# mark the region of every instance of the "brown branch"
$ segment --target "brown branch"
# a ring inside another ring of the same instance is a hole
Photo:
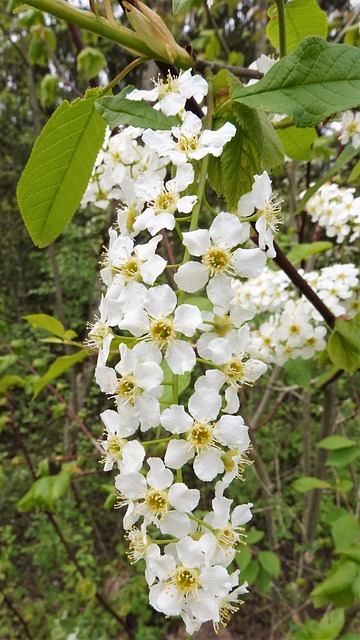
[[[290,262],[277,244],[275,241],[274,246],[276,252],[276,256],[273,261],[280,267],[301,293],[306,297],[320,314],[331,329],[333,329],[335,325],[336,317],[324,303],[297,270]]]
[[[210,68],[213,73],[217,73],[224,69],[231,72],[235,76],[246,80],[251,79],[261,79],[264,74],[258,71],[247,68],[230,65],[216,63],[208,61],[200,60],[196,60],[194,64],[194,69],[197,71],[203,72],[206,68]]]

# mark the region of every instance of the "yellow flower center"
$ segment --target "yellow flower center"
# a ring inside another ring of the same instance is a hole
[[[218,273],[226,273],[229,267],[231,259],[231,253],[223,248],[214,246],[202,257],[202,262],[207,268],[212,276],[216,275]]]
[[[221,369],[225,375],[227,383],[236,386],[244,381],[243,377],[244,375],[244,368],[245,366],[243,362],[233,357],[230,362],[225,365],[221,367]]]
[[[175,585],[180,592],[183,596],[187,596],[187,595],[197,591],[200,586],[201,588],[201,582],[199,578],[200,571],[196,568],[190,568],[179,565],[176,570],[175,575],[173,581]]]
[[[116,435],[111,435],[107,440],[107,445],[106,452],[108,456],[114,457],[118,459],[121,458],[122,450],[124,446],[127,442],[127,440],[123,439]]]
[[[178,194],[173,193],[169,192],[167,193],[163,193],[157,196],[156,201],[155,199],[154,207],[157,213],[163,212],[167,212],[173,214],[176,212],[177,206],[177,202],[179,198]]]
[[[137,386],[133,375],[131,374],[122,377],[119,381],[117,391],[118,402],[121,404],[121,402],[129,402],[133,407],[135,403],[136,397],[142,393],[143,389]]]
[[[159,490],[153,489],[149,489],[146,494],[145,499],[145,503],[149,510],[156,516],[163,518],[167,514],[169,506],[169,500],[168,502],[167,492]]]
[[[175,336],[175,331],[172,323],[169,319],[165,318],[160,318],[162,319],[157,319],[151,322],[150,329],[150,336],[152,340],[158,344],[160,348],[166,346]]]
[[[174,92],[179,94],[179,82],[178,78],[174,78],[169,72],[165,83],[160,77],[157,82],[155,82],[158,88],[158,100],[160,100],[166,96],[166,94]]]
[[[200,146],[198,138],[196,137],[187,138],[184,134],[181,134],[177,145],[176,148],[177,149],[185,153],[189,153],[194,151]]]
[[[137,258],[133,257],[128,260],[121,268],[122,273],[126,282],[129,282],[135,280],[137,281],[141,279],[140,269],[141,267],[141,262]]]
[[[135,204],[133,204],[126,210],[125,208],[126,216],[126,226],[127,230],[131,232],[134,230],[133,226],[135,221],[139,214],[139,212],[137,209]]]
[[[271,229],[274,233],[278,232],[278,225],[283,223],[284,219],[281,213],[281,205],[283,201],[274,202],[274,198],[278,195],[273,193],[271,200],[266,204],[262,210],[258,210],[258,215],[265,215],[267,224]]]
[[[84,344],[92,348],[102,348],[104,340],[106,336],[112,333],[111,329],[104,323],[98,320],[94,325],[87,325],[90,329],[87,340],[85,340]]]
[[[209,423],[210,424],[205,424],[197,422],[194,422],[186,437],[187,441],[192,445],[198,450],[204,447],[211,445],[213,441],[213,425]]]

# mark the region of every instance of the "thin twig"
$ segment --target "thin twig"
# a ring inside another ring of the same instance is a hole
[[[208,20],[211,24],[213,28],[216,37],[226,56],[229,56],[230,52],[230,48],[228,46],[226,41],[220,31],[217,23],[209,8],[207,0],[203,0],[203,6],[205,10]]]
[[[215,74],[224,69],[231,72],[235,76],[246,80],[251,79],[261,79],[264,74],[258,71],[247,68],[229,65],[202,60],[197,59],[194,64],[194,70],[202,72],[207,68],[210,68],[211,70]]]
[[[26,637],[30,640],[33,640],[33,636],[31,634],[27,624],[25,620],[22,615],[15,606],[11,599],[10,599],[1,586],[0,587],[0,591],[3,597],[4,602],[5,602],[8,608],[19,621],[24,629]]]

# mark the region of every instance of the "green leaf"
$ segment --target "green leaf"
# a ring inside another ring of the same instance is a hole
[[[317,138],[317,133],[315,128],[306,128],[302,129],[293,126],[282,129],[278,128],[276,131],[286,155],[290,158],[299,161],[309,161],[312,157],[312,146]]]
[[[258,560],[263,569],[269,574],[277,579],[279,577],[281,569],[280,561],[278,555],[271,551],[261,551],[258,555]]]
[[[126,95],[130,93],[134,88],[133,86],[128,86],[115,96],[106,96],[98,99],[95,104],[97,110],[107,123],[112,130],[120,125],[130,125],[143,128],[150,128],[154,130],[169,130],[174,126],[178,126],[180,121],[174,116],[167,116],[160,111],[156,110],[147,102],[143,100],[137,101],[126,99]]]
[[[353,374],[360,366],[360,317],[346,319],[338,318],[335,323],[334,329],[328,341],[327,350],[331,361],[340,368]]]
[[[306,204],[312,196],[324,184],[348,163],[358,152],[358,150],[355,150],[351,145],[347,145],[336,160],[329,171],[324,174],[320,180],[307,190],[300,202],[294,214],[298,214],[304,209]]]
[[[318,447],[331,450],[341,449],[347,447],[351,447],[356,446],[356,442],[344,436],[336,435],[332,435],[321,440],[317,445]]]
[[[262,145],[261,157],[263,169],[269,171],[274,168],[278,167],[283,164],[285,159],[283,146],[276,132],[267,115],[263,111],[258,111],[257,115],[259,119],[259,124],[261,129]]]
[[[211,311],[213,310],[213,306],[211,302],[206,296],[202,296],[186,295],[183,299],[183,303],[189,304],[197,306],[200,310],[201,311]]]
[[[256,579],[259,572],[260,567],[258,562],[255,560],[251,560],[247,567],[241,573],[241,580],[245,582],[246,581],[250,585],[254,583]]]
[[[33,328],[39,328],[44,330],[52,334],[61,338],[64,338],[65,330],[61,322],[55,318],[47,314],[31,314],[22,317],[29,322]]]
[[[94,47],[86,46],[80,52],[77,57],[77,70],[85,75],[87,79],[91,79],[96,77],[99,73],[106,65],[106,59],[103,53],[98,49]]]
[[[55,99],[55,95],[58,84],[58,80],[57,76],[50,74],[46,74],[43,78],[40,85],[40,100],[42,108],[46,108],[52,105]]]
[[[70,485],[70,475],[65,471],[61,471],[58,475],[43,477],[35,481],[29,490],[17,504],[17,509],[21,512],[27,512],[35,508],[43,509],[51,511],[56,511],[56,504],[66,493]]]
[[[260,568],[256,581],[257,585],[259,589],[262,593],[267,594],[270,592],[271,586],[271,576],[261,565]]]
[[[293,117],[295,125],[299,127],[310,127],[319,123],[330,115],[359,106],[360,84],[360,52],[356,47],[340,44],[328,44],[320,37],[309,37],[304,40],[296,50],[278,61],[258,83],[237,89],[234,93],[234,99],[250,107],[277,113],[284,113]]]
[[[72,355],[58,357],[55,361],[50,367],[48,371],[38,380],[34,382],[33,386],[34,390],[33,399],[35,399],[41,390],[48,384],[53,380],[58,377],[68,369],[89,355],[87,350],[81,350]]]
[[[351,514],[346,514],[338,519],[332,524],[331,531],[335,546],[336,551],[340,551],[352,545],[356,540],[360,533],[360,525],[356,517]]]
[[[162,410],[170,406],[173,402],[173,389],[172,384],[174,375],[167,363],[164,359],[161,364],[164,374],[163,382],[164,386],[164,390],[163,394],[160,399],[160,402]],[[178,380],[178,392],[179,396],[189,386],[191,378],[191,373],[185,373],[185,374],[177,376]]]
[[[320,9],[316,0],[293,0],[286,3],[284,8],[285,12],[285,21],[287,52],[289,53],[296,49],[303,39],[309,36],[320,36],[326,39],[328,29],[326,13]],[[266,31],[267,36],[274,47],[279,50],[279,30],[278,17],[276,5],[273,5],[269,10],[270,21],[267,26]]]
[[[325,251],[334,247],[330,241],[319,241],[307,244],[300,244],[293,247],[286,256],[292,264],[297,264],[311,256],[317,253]]]
[[[342,493],[347,493],[351,490],[353,486],[353,482],[351,480],[345,479],[339,479],[341,480],[337,480],[335,487],[336,491]]]
[[[27,229],[34,243],[42,248],[54,241],[63,230],[75,212],[87,187],[96,158],[104,139],[106,124],[94,108],[95,97],[99,94],[97,90],[83,99],[79,99],[70,104],[66,100],[60,105],[43,129],[34,146],[30,157],[20,179],[17,189],[18,202]]]
[[[23,26],[29,29],[33,26],[40,24],[44,25],[44,14],[40,11],[36,9],[30,9],[17,16],[17,23],[19,26]],[[8,11],[10,10],[12,9],[8,9]]]
[[[31,38],[28,50],[28,55],[30,64],[33,65],[37,64],[43,66],[47,65],[48,53],[44,42],[36,34]]]
[[[360,175],[360,159],[355,165],[352,170],[349,176],[348,181],[350,182],[354,181],[358,179]]]
[[[173,15],[177,15],[183,13],[187,12],[188,11],[192,4],[192,0],[172,0]]]
[[[350,561],[346,561],[334,568],[329,576],[310,593],[311,597],[316,608],[321,607],[331,602],[338,603],[338,606],[346,606],[352,603],[354,599],[352,591],[352,586],[358,574],[358,568],[356,564]]]
[[[326,461],[327,466],[346,466],[359,455],[360,450],[358,446],[354,446],[352,447],[347,447],[342,449],[338,449],[331,452]]]
[[[237,129],[235,136],[225,146],[220,158],[211,157],[209,164],[210,168],[209,175],[210,183],[219,196],[223,195],[229,208],[236,208],[240,196],[251,191],[254,175],[262,172],[261,150],[262,146],[262,131],[257,113],[253,110],[232,102],[231,107],[221,113],[222,119],[214,119],[214,129],[220,128],[227,121],[233,123]],[[215,171],[213,165],[217,165]],[[213,180],[216,175],[216,181]]]
[[[292,483],[292,487],[296,490],[300,492],[306,492],[315,489],[330,489],[331,485],[327,482],[323,480],[313,477],[309,477],[305,476],[296,480]]]
[[[16,375],[7,375],[0,378],[0,393],[2,394],[7,393],[9,389],[15,386],[23,387],[25,386],[25,382],[20,376]]]
[[[299,385],[305,389],[309,389],[310,387],[311,380],[314,375],[314,369],[315,371],[314,362],[310,359],[305,361],[302,357],[298,357],[294,359],[290,359],[284,363],[283,367],[291,384],[295,383]]]
[[[344,549],[342,549],[338,552],[342,554],[341,555],[346,557],[360,564],[360,545],[355,545]]]
[[[87,601],[92,600],[95,596],[97,591],[96,586],[90,579],[86,577],[79,580],[76,586],[76,591],[81,597],[83,599]]]
[[[247,536],[247,544],[250,545],[256,544],[258,542],[263,538],[265,534],[264,532],[259,530],[254,527],[253,527],[248,531]]]
[[[316,640],[336,640],[344,625],[345,621],[344,608],[340,608],[332,611],[325,615],[320,621],[317,626],[316,631]]]
[[[18,360],[18,356],[13,354],[6,354],[8,355],[0,356],[0,374],[4,373],[7,369],[15,364]]]
[[[235,556],[235,560],[238,567],[241,571],[245,570],[251,561],[252,555],[251,549],[247,546],[241,546]]]

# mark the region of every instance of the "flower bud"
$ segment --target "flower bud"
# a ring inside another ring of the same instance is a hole
[[[189,55],[186,50],[178,45],[163,21],[154,11],[138,0],[123,0],[122,4],[131,25],[136,33],[150,49],[162,59],[171,63],[188,60],[190,65],[190,60]]]

